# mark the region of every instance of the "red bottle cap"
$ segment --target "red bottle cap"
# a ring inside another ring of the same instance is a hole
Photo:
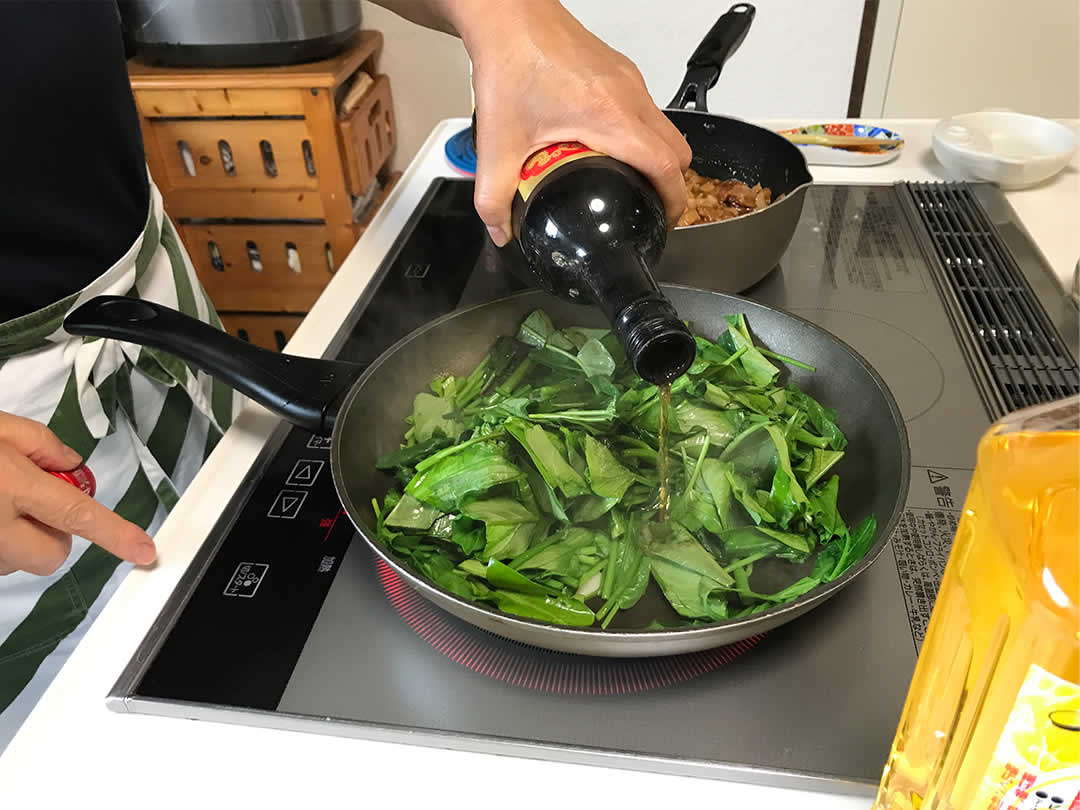
[[[96,480],[90,469],[86,465],[81,465],[73,470],[65,471],[50,471],[51,474],[75,486],[91,497],[94,497],[96,493]]]

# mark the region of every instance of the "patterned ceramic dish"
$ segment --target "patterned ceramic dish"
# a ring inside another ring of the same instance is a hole
[[[886,163],[896,158],[903,149],[903,141],[900,135],[890,130],[872,125],[845,123],[813,125],[779,131],[780,135],[799,134],[812,134],[868,137],[879,139],[882,144],[878,147],[843,147],[797,144],[809,164],[820,165],[865,166]]]

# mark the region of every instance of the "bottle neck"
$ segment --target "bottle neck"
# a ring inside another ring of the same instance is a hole
[[[618,332],[619,326],[618,322],[635,302],[651,299],[664,300],[662,295],[641,254],[630,246],[625,245],[592,253],[584,263],[581,279],[588,288],[588,292]]]
[[[692,336],[672,305],[659,289],[640,253],[625,246],[592,255],[587,261],[583,278],[591,295],[607,317],[635,372],[644,379],[655,384],[669,383],[686,371],[695,359],[696,346]]]

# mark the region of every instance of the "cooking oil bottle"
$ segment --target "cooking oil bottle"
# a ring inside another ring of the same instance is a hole
[[[1012,414],[992,427],[980,442],[975,473],[878,795],[873,810],[1080,810],[1080,586],[1080,396]]]

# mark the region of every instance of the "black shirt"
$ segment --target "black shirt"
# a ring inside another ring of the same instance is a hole
[[[149,191],[139,124],[126,69],[121,24],[115,0],[76,0],[69,2],[0,0],[0,157],[0,322],[34,311],[83,288],[110,267],[128,250],[143,228],[148,211]]]

